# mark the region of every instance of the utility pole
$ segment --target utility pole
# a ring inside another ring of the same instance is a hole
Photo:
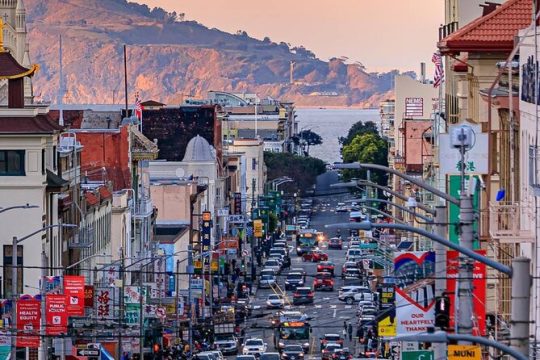
[[[530,259],[523,257],[518,257],[513,259],[512,264],[512,268],[514,271],[514,275],[512,279],[511,306],[512,304],[511,315],[511,330],[510,339],[511,347],[515,349],[525,356],[529,357],[529,337],[530,315],[530,291],[532,283],[532,279],[530,273]]]
[[[122,345],[122,330],[123,326],[124,308],[124,291],[125,275],[124,268],[125,266],[124,249],[120,248],[121,263],[120,268],[120,280],[121,282],[119,298],[119,318],[118,322],[119,326],[118,337],[119,340],[118,345],[118,359],[121,359],[123,354]]]
[[[48,343],[46,335],[46,296],[45,281],[47,274],[47,258],[43,249],[41,255],[41,279],[40,286],[41,308],[41,317],[42,345],[41,343],[42,349],[42,359],[44,360],[48,358]],[[59,230],[62,231],[62,229]]]
[[[253,282],[255,278],[255,270],[254,251],[255,249],[254,244],[256,237],[255,239],[254,232],[251,238],[251,278]],[[251,211],[251,220],[253,220],[253,216],[255,207],[256,205],[255,192],[255,188],[256,182],[255,178],[252,178],[252,184],[251,188],[252,192]]]
[[[193,312],[192,289],[192,285],[193,263],[193,248],[190,243],[188,246],[188,276],[189,280],[188,289],[189,314],[190,319],[189,320],[189,348],[190,354],[193,354],[193,330],[192,326],[193,320]],[[192,241],[192,237],[193,233],[192,227],[190,227],[190,242]]]
[[[433,242],[433,248],[435,252],[435,296],[438,297],[442,296],[447,287],[446,283],[447,271],[446,267],[447,257],[447,250],[443,245],[437,242]],[[442,238],[447,238],[447,206],[436,206],[435,223],[435,233]],[[433,343],[434,357],[436,359],[442,359],[446,358],[446,343]]]
[[[467,255],[459,254],[459,275],[458,284],[459,288],[458,293],[459,304],[458,315],[458,334],[471,335],[473,327],[473,301],[472,303],[473,295],[472,288],[474,261]],[[460,245],[469,250],[473,250],[473,227],[474,215],[472,205],[472,195],[462,193],[460,196]]]
[[[12,332],[11,341],[11,359],[15,360],[16,358],[17,318],[17,312],[16,307],[18,299],[18,264],[17,266],[18,257],[17,246],[18,240],[15,235],[12,239],[12,302]]]

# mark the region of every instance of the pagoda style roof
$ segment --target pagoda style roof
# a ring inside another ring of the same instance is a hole
[[[499,7],[490,13],[474,20],[460,29],[441,40],[438,44],[440,51],[444,54],[453,54],[461,52],[511,52],[514,46],[514,39],[517,35],[519,30],[523,29],[529,26],[532,22],[533,0],[508,0]]]
[[[7,134],[53,134],[61,131],[63,128],[49,120],[45,115],[39,115],[34,117],[15,117],[17,116],[0,117],[0,135]]]
[[[30,68],[27,68],[19,64],[13,56],[9,52],[0,50],[0,80],[10,79],[17,79],[25,77],[32,77],[39,68],[39,65],[35,64]]]

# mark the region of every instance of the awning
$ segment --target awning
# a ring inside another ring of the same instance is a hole
[[[115,358],[102,347],[101,346],[100,356],[100,360],[115,360]]]

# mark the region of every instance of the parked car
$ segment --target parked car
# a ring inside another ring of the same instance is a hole
[[[303,273],[299,272],[289,272],[285,280],[285,289],[287,290],[291,290],[304,286],[305,279],[305,275]]]
[[[335,266],[333,262],[329,261],[321,261],[317,266],[317,272],[325,272],[329,273],[333,276],[334,274]]]
[[[333,291],[334,289],[334,280],[331,274],[324,272],[320,273],[315,274],[314,285],[314,289],[315,291],[320,290],[324,290]]]
[[[314,302],[314,293],[310,287],[298,287],[294,293],[293,296],[293,305],[305,304],[309,304]]]
[[[302,260],[305,261],[319,262],[320,261],[327,261],[328,259],[328,254],[325,253],[319,250],[312,250],[307,252],[302,255]]]
[[[337,249],[342,250],[343,246],[343,242],[342,239],[336,237],[332,237],[328,242],[328,249]]]

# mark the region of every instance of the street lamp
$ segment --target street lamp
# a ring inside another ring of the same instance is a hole
[[[12,240],[12,295],[13,299],[12,310],[12,321],[13,333],[16,333],[16,321],[17,317],[16,306],[18,294],[18,263],[17,265],[18,256],[17,245],[22,242],[33,236],[49,229],[58,227],[65,228],[76,228],[78,225],[70,224],[61,224],[54,224],[43,227],[21,238],[14,236]],[[45,316],[45,302],[44,298],[45,292],[45,283],[44,279],[47,274],[47,264],[45,252],[42,247],[41,258],[41,269],[42,275],[40,296],[41,294],[41,306],[42,338],[45,339],[45,325],[46,321]],[[12,339],[11,348],[11,359],[16,359],[16,352],[15,339]],[[45,359],[47,355],[47,346],[42,343],[42,350],[44,358]],[[12,208],[32,208],[35,206],[29,205],[19,207],[10,207]],[[11,209],[7,207],[4,211]]]
[[[512,260],[512,266],[509,267],[496,261],[481,255],[466,247],[453,243],[438,235],[422,229],[402,224],[376,223],[367,221],[360,223],[345,223],[324,225],[328,228],[349,228],[363,230],[370,230],[374,228],[386,228],[395,229],[413,232],[426,237],[444,246],[455,250],[469,258],[480,262],[492,268],[509,276],[512,281],[512,304],[511,317],[514,323],[511,329],[511,333],[510,337],[512,346],[515,350],[524,355],[528,358],[529,348],[528,328],[530,323],[530,296],[531,276],[529,271],[530,263],[530,259],[523,257],[517,257]],[[468,313],[469,319],[472,319],[472,308],[468,308]],[[459,336],[471,336],[459,333]],[[468,281],[473,280],[470,277]]]
[[[36,205],[31,205],[28,204],[24,205],[20,205],[12,206],[5,208],[0,208],[0,213],[2,213],[10,210],[17,209],[25,209],[38,208],[38,206]]]

